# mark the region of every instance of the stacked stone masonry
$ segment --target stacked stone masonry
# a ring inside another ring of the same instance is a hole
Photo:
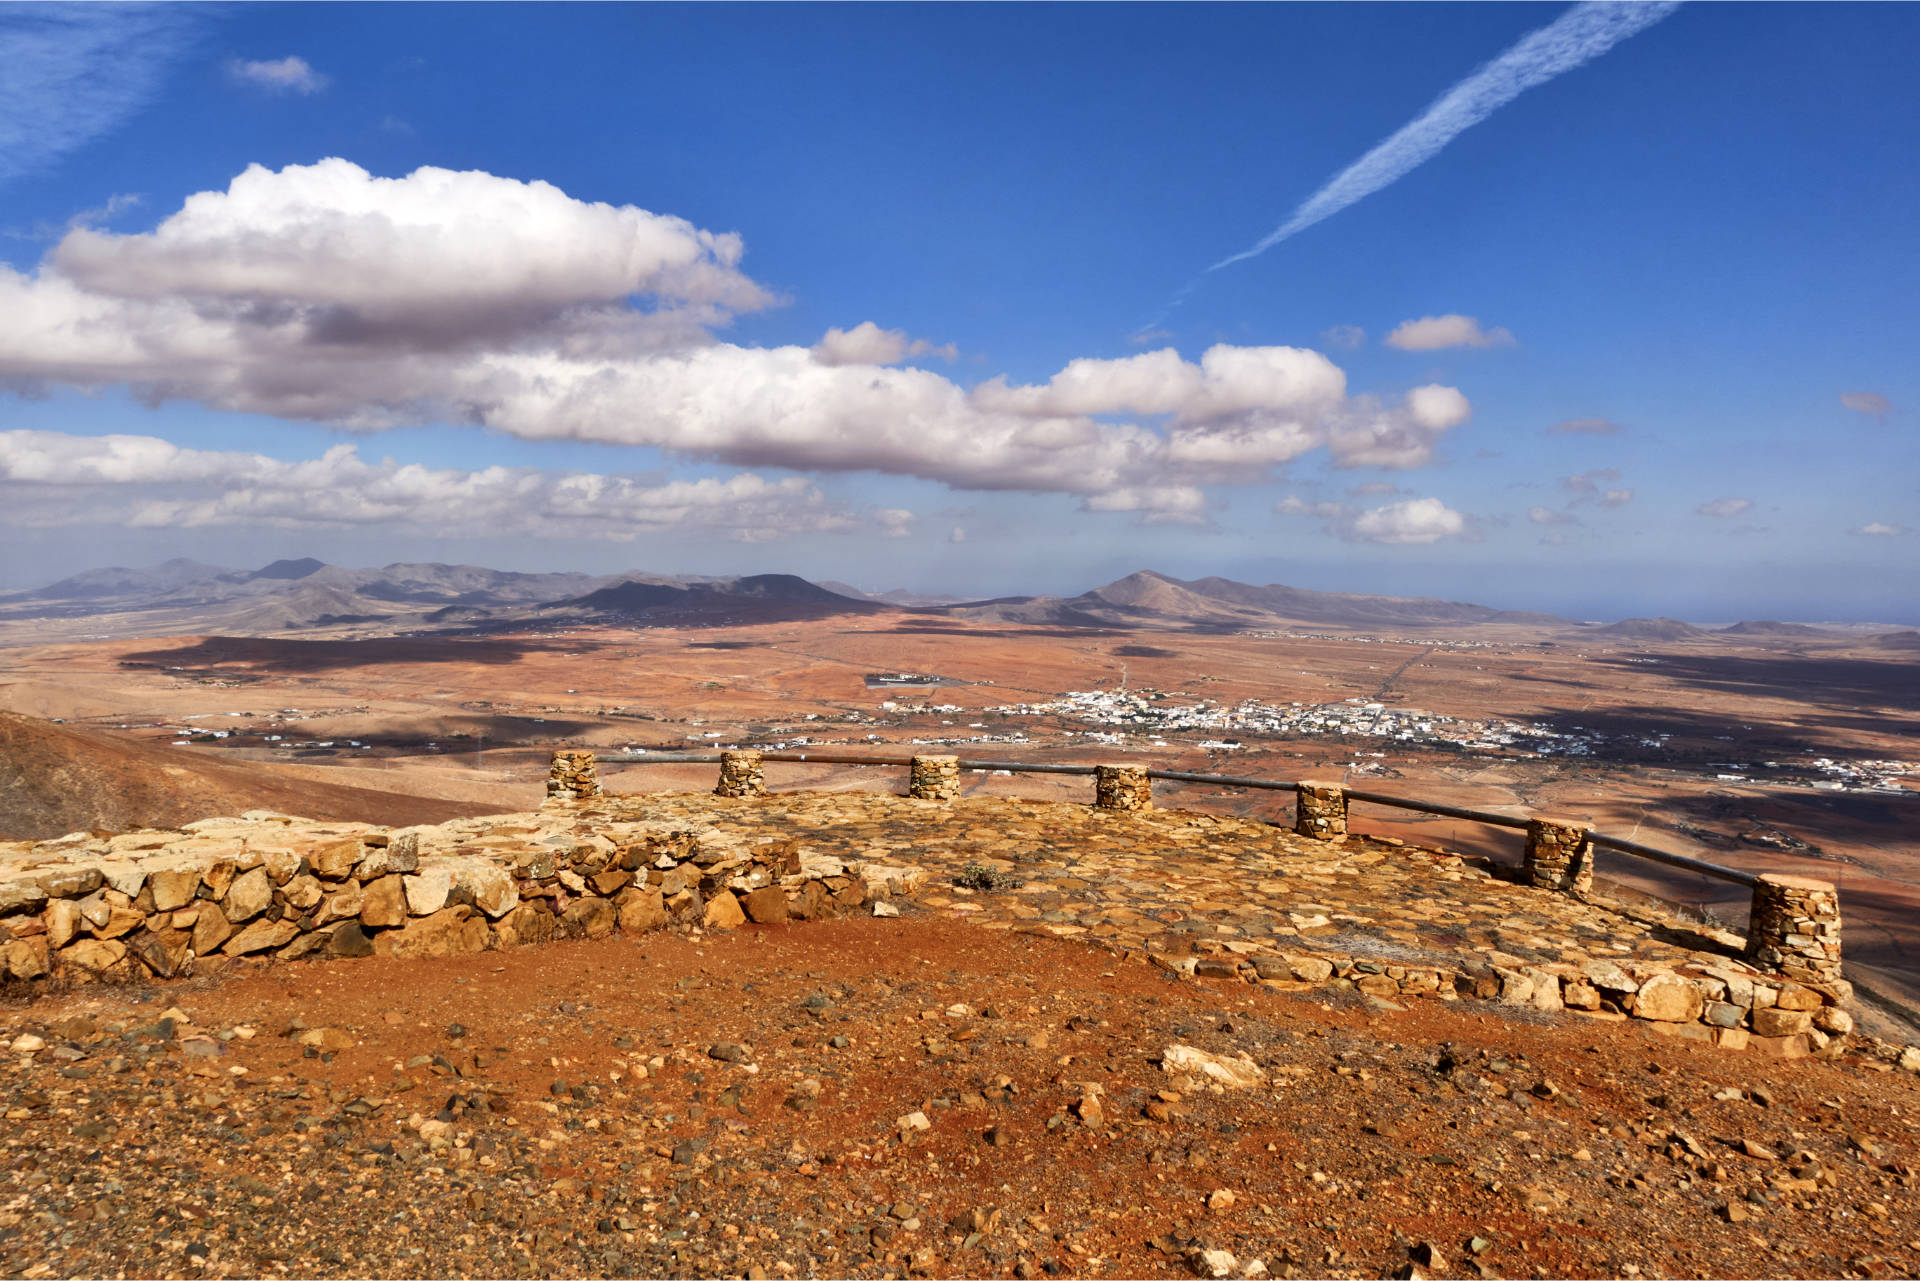
[[[917,799],[947,802],[958,796],[960,783],[959,757],[952,755],[916,755],[910,758],[909,779],[909,795]]]
[[[764,780],[762,754],[756,751],[731,751],[722,753],[718,783],[714,795],[725,797],[744,797],[765,795],[766,790]]]
[[[305,820],[262,811],[170,829],[100,837],[85,832],[41,843],[0,842],[0,978],[122,981],[206,976],[241,957],[272,958],[443,955],[563,938],[639,932],[676,923],[725,928],[744,923],[829,918],[911,889],[920,874],[912,868],[819,857],[773,838],[747,845],[711,828],[697,832],[645,820],[579,821],[575,801],[541,811],[399,830]]]
[[[1748,959],[1802,982],[1830,985],[1841,980],[1841,926],[1837,889],[1830,883],[1801,877],[1769,874],[1760,877],[1753,891],[1747,950]]]
[[[1535,818],[1529,821],[1523,859],[1523,873],[1527,883],[1536,888],[1584,894],[1592,892],[1593,862],[1589,830],[1582,824],[1561,820]]]
[[[1125,811],[1141,811],[1152,809],[1150,781],[1145,767],[1122,765],[1104,765],[1096,767],[1095,789],[1097,808]]]
[[[601,794],[593,752],[576,750],[555,752],[552,758],[546,791],[549,800],[585,800]]]
[[[873,793],[795,793],[750,804],[691,793],[550,802],[542,811],[395,830],[262,813],[108,837],[81,833],[49,842],[0,842],[0,974],[18,981],[163,979],[212,974],[237,959],[436,955],[678,925],[717,928],[834,917],[888,898],[990,927],[1078,940],[1183,973],[1292,990],[1339,984],[1379,1000],[1475,998],[1638,1025],[1731,1048],[1826,1054],[1878,1045],[1888,1059],[1920,1070],[1920,1052],[1851,1036],[1850,987],[1831,970],[1795,958],[1837,955],[1837,903],[1824,883],[1770,877],[1761,925],[1770,944],[1743,958],[1740,937],[1683,929],[1654,913],[1508,884],[1446,852],[1386,839],[1309,840],[1259,821],[1141,809],[1119,824],[1093,807],[984,797],[935,807]],[[983,895],[957,886],[979,864],[1008,873],[1013,890]],[[1671,941],[1691,934],[1710,941],[1689,949]]]
[[[1303,781],[1297,785],[1295,833],[1321,840],[1330,840],[1347,835],[1348,803],[1344,789],[1336,785]]]

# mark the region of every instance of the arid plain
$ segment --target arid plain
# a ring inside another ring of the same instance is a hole
[[[1381,629],[1065,627],[887,611],[736,626],[572,626],[478,635],[374,635],[334,626],[299,639],[196,637],[19,643],[0,651],[0,710],[12,712],[13,756],[92,761],[102,793],[156,771],[199,787],[197,802],[289,808],[301,790],[343,812],[377,801],[389,822],[537,806],[552,746],[673,752],[745,745],[897,754],[945,749],[974,759],[1133,763],[1268,779],[1315,778],[1477,809],[1569,815],[1607,832],[1745,870],[1794,872],[1837,881],[1845,904],[1848,964],[1869,987],[1920,1005],[1920,853],[1911,836],[1920,778],[1902,769],[1920,758],[1920,655],[1869,637],[1715,634],[1663,640],[1513,624]],[[1739,923],[1746,903],[1739,888],[1605,853],[1601,878]],[[1356,828],[1517,860],[1518,835],[1475,824],[1362,806]],[[1267,793],[1160,783],[1160,805],[1284,818],[1285,802]],[[899,789],[898,771],[787,764],[768,767],[774,788]],[[608,766],[603,775],[620,792],[710,788],[711,765]],[[969,774],[967,789],[1062,799],[1090,790],[1083,779]],[[186,821],[190,814],[113,814],[106,825]],[[939,685],[876,686],[874,678],[899,672],[940,678]],[[58,814],[10,817],[11,824],[46,826]],[[104,762],[106,741],[129,754]]]

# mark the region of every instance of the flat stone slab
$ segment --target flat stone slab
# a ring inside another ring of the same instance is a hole
[[[1257,820],[1166,810],[1115,812],[1055,802],[981,796],[940,805],[869,793],[786,793],[746,803],[693,792],[603,797],[580,805],[579,818],[609,822],[648,820],[721,830],[748,844],[784,838],[837,857],[909,863],[929,872],[928,886],[913,896],[923,908],[1009,927],[1025,925],[1146,952],[1324,951],[1420,965],[1455,966],[1474,957],[1507,967],[1573,966],[1604,960],[1632,970],[1673,970],[1695,963],[1740,967],[1741,937],[1602,902],[1588,902],[1503,881],[1452,853],[1352,835],[1339,842],[1317,841]],[[973,891],[952,883],[970,866],[1021,882],[1017,888]]]

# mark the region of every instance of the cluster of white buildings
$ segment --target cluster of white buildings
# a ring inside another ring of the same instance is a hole
[[[998,710],[1007,715],[1059,717],[1102,728],[1081,731],[1088,741],[1116,745],[1132,737],[1199,731],[1212,736],[1197,745],[1212,750],[1235,750],[1244,746],[1234,733],[1263,736],[1332,735],[1522,756],[1593,757],[1603,755],[1608,747],[1659,751],[1669,746],[1671,736],[1664,733],[1614,735],[1576,725],[1563,729],[1533,722],[1455,717],[1355,698],[1333,703],[1267,703],[1251,699],[1229,706],[1207,700],[1191,701],[1152,689],[1073,691],[1053,701],[1007,705]],[[1920,775],[1920,764],[1895,760],[1837,761],[1824,756],[1749,765],[1722,762],[1709,768],[1731,771],[1716,776],[1731,783],[1752,781],[1750,770],[1813,772],[1821,777],[1808,781],[1785,776],[1763,779],[1769,786],[1808,785],[1822,790],[1902,792],[1901,776]]]

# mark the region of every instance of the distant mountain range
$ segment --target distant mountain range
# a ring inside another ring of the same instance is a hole
[[[1368,629],[1511,625],[1562,631],[1575,638],[1667,643],[1711,640],[1720,635],[1765,645],[1826,639],[1905,650],[1920,644],[1920,633],[1898,632],[1876,638],[1793,623],[1750,621],[1715,631],[1670,619],[1632,619],[1597,627],[1554,616],[1444,600],[1314,591],[1277,584],[1258,586],[1218,577],[1184,580],[1145,570],[1074,596],[1017,596],[971,601],[897,590],[874,596],[838,582],[819,583],[780,573],[724,577],[651,574],[518,573],[465,565],[399,563],[376,569],[345,569],[308,558],[276,561],[255,571],[234,570],[178,558],[143,569],[111,568],[88,571],[38,589],[0,595],[0,623],[91,635],[279,635],[320,631],[338,635],[500,631],[555,625],[713,626],[905,612],[935,622],[941,619],[1057,627],[1225,631],[1300,625]]]

